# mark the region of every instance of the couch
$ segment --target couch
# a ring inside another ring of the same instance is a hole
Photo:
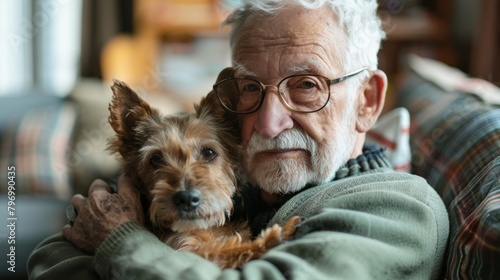
[[[0,203],[2,207],[0,214],[0,218],[8,227],[2,224],[2,241],[0,247],[1,254],[10,254],[7,258],[9,263],[4,263],[0,271],[1,279],[22,279],[21,275],[25,272],[26,262],[31,250],[44,238],[60,229],[64,223],[64,212],[70,192],[70,177],[68,171],[68,166],[64,161],[64,147],[68,147],[73,136],[76,119],[76,110],[71,104],[61,98],[55,97],[46,92],[32,92],[10,97],[2,97],[0,103],[0,176],[2,184],[0,195]]]
[[[411,115],[410,134],[412,172],[425,178],[441,196],[449,212],[450,224],[450,233],[443,271],[445,279],[500,279],[500,97],[500,89],[487,80],[470,78],[460,71],[432,60],[411,56],[408,63],[408,73],[401,79],[396,105],[406,107]]]

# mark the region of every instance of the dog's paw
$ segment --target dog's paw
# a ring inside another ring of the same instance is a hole
[[[271,227],[264,230],[256,241],[260,243],[261,247],[270,249],[282,243],[282,229],[283,228],[276,224]]]
[[[303,220],[298,216],[294,216],[287,221],[286,221],[284,225],[280,226],[276,224],[271,227],[264,230],[258,239],[262,246],[268,248],[272,248],[284,242],[284,241],[288,241],[292,239],[295,233],[297,228]]]
[[[295,233],[297,228],[300,224],[302,221],[302,219],[298,216],[294,216],[288,220],[282,227],[282,239],[286,241],[292,239]]]

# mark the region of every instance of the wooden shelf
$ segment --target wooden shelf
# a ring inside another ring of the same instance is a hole
[[[201,32],[214,32],[218,31],[224,16],[216,7],[214,0],[136,0],[135,11],[135,25],[138,33],[152,33],[156,36],[171,37],[193,36]]]

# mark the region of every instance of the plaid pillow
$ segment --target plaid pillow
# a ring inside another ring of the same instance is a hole
[[[61,102],[56,103],[28,111],[7,121],[2,130],[0,137],[0,170],[5,171],[0,173],[0,182],[7,182],[7,169],[11,166],[15,167],[16,194],[51,194],[63,199],[68,199],[72,194],[70,170],[71,166],[67,156],[70,149],[70,143],[76,120],[76,111],[71,105]],[[4,194],[8,188],[1,188]]]
[[[457,92],[447,92],[414,75],[413,75],[400,92],[398,104],[409,109],[411,117],[410,135],[412,152],[412,172],[427,179],[430,185],[434,187],[441,196],[448,210],[450,219],[450,232],[445,271],[446,279],[500,279],[500,269],[498,265],[500,257],[500,109],[487,104],[475,95]]]

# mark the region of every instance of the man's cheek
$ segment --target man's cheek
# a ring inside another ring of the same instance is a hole
[[[254,132],[251,120],[247,117],[239,117],[239,124],[241,136],[241,139],[243,146],[247,145],[251,137]]]

